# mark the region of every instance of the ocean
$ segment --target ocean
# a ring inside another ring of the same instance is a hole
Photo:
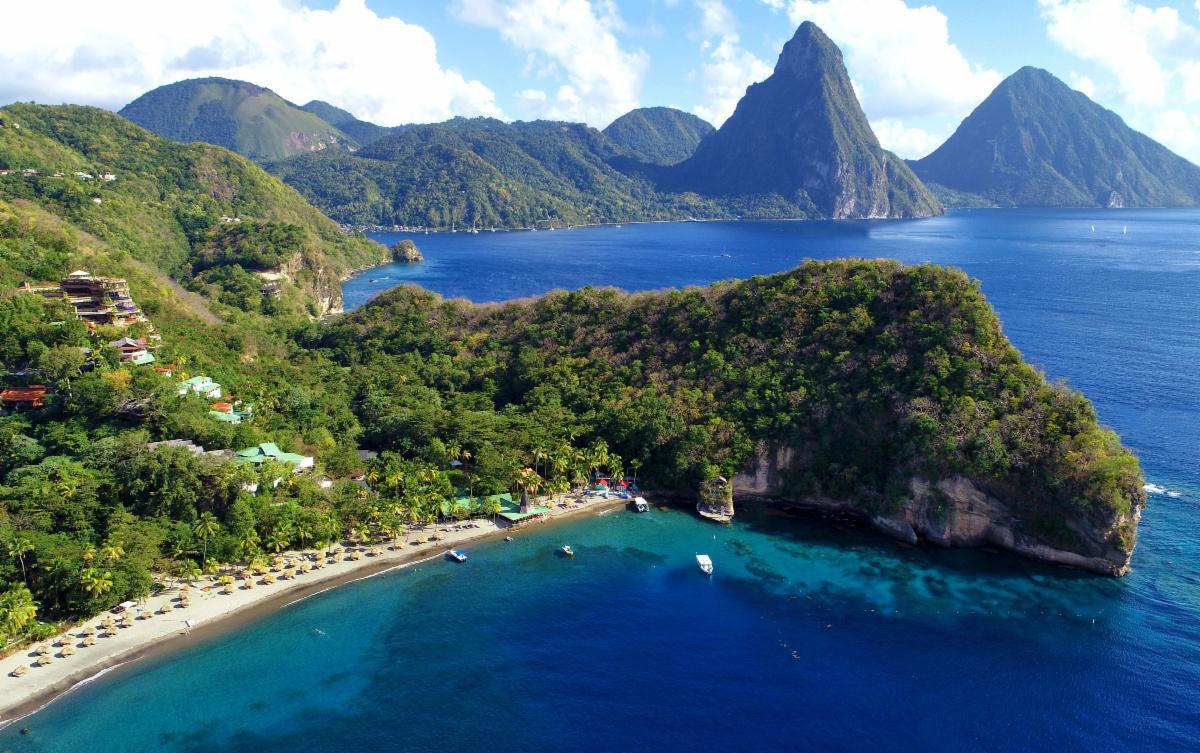
[[[478,301],[502,300],[588,284],[653,289],[782,271],[808,258],[884,257],[957,266],[979,280],[1015,345],[1048,375],[1082,390],[1141,459],[1151,491],[1130,576],[1112,580],[1046,567],[998,553],[901,546],[847,519],[742,508],[732,526],[716,527],[680,509],[658,508],[640,515],[621,510],[520,533],[515,541],[478,544],[464,566],[437,561],[363,580],[289,606],[242,629],[168,655],[135,662],[75,691],[0,735],[0,751],[474,751],[725,751],[759,749],[854,751],[1179,751],[1200,749],[1200,276],[1200,210],[979,210],[919,221],[683,223],[546,231],[415,236],[428,262],[371,269],[345,285],[348,307],[402,281]],[[712,555],[716,573],[706,579],[694,564],[698,552]],[[570,561],[554,554],[566,542],[579,553]]]

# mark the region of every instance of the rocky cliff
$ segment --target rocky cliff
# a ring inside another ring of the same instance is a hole
[[[1098,524],[1084,516],[1063,520],[1064,528],[1051,543],[1032,531],[1008,503],[987,492],[969,478],[956,474],[938,479],[911,477],[906,495],[892,510],[880,511],[857,500],[790,495],[788,478],[804,461],[791,447],[779,447],[758,453],[748,467],[733,479],[733,493],[742,499],[769,500],[805,507],[857,514],[885,534],[912,544],[927,542],[947,547],[995,547],[1035,560],[1120,577],[1129,571],[1133,548],[1125,536],[1138,525],[1145,502],[1144,495],[1127,516],[1116,515]]]

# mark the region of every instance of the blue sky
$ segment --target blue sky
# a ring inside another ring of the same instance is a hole
[[[842,49],[866,114],[885,145],[908,157],[922,156],[942,141],[999,80],[1026,64],[1044,67],[1193,161],[1200,162],[1200,0],[1024,0],[1005,2],[878,0],[450,0],[209,0],[198,2],[44,0],[7,9],[15,28],[32,33],[9,35],[0,50],[0,100],[72,101],[116,108],[151,87],[190,76],[223,75],[262,84],[299,103],[319,97],[384,125],[483,114],[512,119],[543,117],[581,120],[599,128],[634,106],[668,105],[695,112],[719,126],[747,85],[768,75],[783,44],[802,20],[815,20]]]

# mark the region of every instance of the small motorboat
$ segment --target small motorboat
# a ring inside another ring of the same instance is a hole
[[[563,555],[567,557],[574,557],[575,553],[571,546],[567,545],[563,545],[560,550]]]
[[[465,551],[461,550],[451,550],[446,553],[446,557],[451,560],[461,563],[467,561],[467,555]]]
[[[706,554],[696,554],[696,561],[701,571],[708,575],[713,574],[713,564],[711,558]]]
[[[514,540],[514,537],[510,536],[506,536],[504,540],[507,542],[510,542]]]

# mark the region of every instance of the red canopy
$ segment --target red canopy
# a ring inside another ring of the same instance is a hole
[[[621,487],[627,487],[630,485],[624,480],[620,480],[617,485]]]
[[[602,479],[597,480],[597,484],[603,486],[608,486],[610,482],[606,479]]]

